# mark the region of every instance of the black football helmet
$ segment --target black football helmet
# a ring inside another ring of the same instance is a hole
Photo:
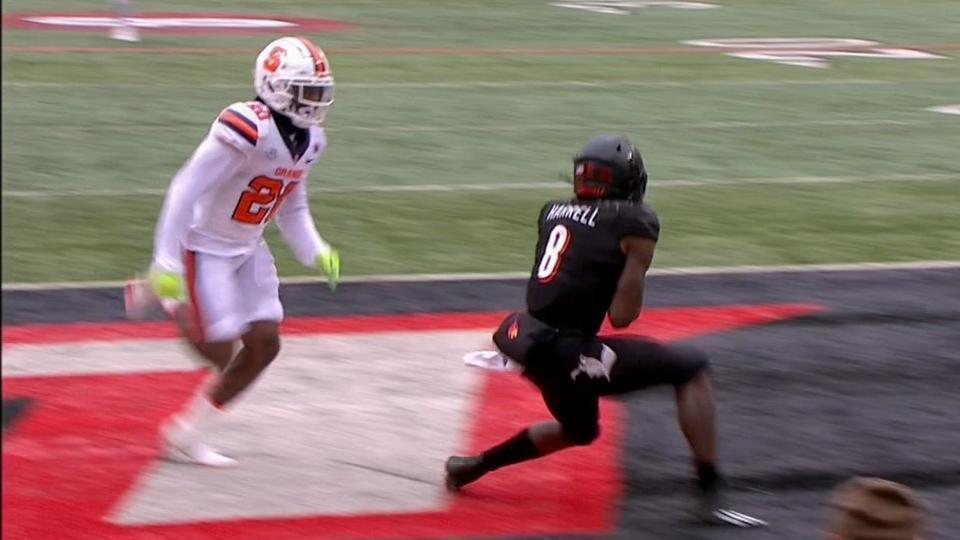
[[[639,150],[628,138],[621,136],[601,135],[592,139],[574,158],[574,189],[578,199],[625,199],[639,201],[643,199],[647,182],[647,173]]]

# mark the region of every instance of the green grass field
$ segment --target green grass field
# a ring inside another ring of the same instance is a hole
[[[951,0],[898,1],[892,0],[716,0],[721,8],[699,11],[658,8],[636,9],[629,15],[608,15],[551,6],[546,0],[277,2],[209,1],[141,1],[142,9],[338,18],[357,25],[351,31],[310,35],[330,52],[338,83],[337,102],[329,118],[330,149],[311,177],[313,211],[323,234],[342,249],[346,274],[511,271],[530,267],[537,211],[544,200],[568,193],[562,181],[574,152],[595,133],[626,133],[640,145],[652,175],[649,199],[662,218],[664,233],[657,258],[658,266],[716,265],[960,259],[960,117],[929,112],[926,108],[960,103],[960,4]],[[272,35],[203,37],[151,35],[135,46],[112,42],[102,33],[66,33],[3,29],[3,283],[122,279],[149,264],[153,228],[165,187],[224,105],[252,97],[251,60]],[[827,69],[813,69],[690,50],[683,40],[739,37],[829,37],[866,39],[902,47],[914,45],[946,56],[940,59],[834,58]],[[107,1],[15,1],[3,2],[4,15],[19,11],[104,11]],[[130,50],[176,47],[229,48],[219,54],[139,53]],[[271,233],[283,275],[306,274]],[[104,52],[51,52],[50,47],[104,47]],[[368,49],[399,47],[424,50],[392,55]],[[519,49],[511,54],[493,54],[494,47]],[[566,54],[544,54],[543,49],[567,49]]]

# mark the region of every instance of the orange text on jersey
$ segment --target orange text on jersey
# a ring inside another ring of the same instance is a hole
[[[284,167],[280,167],[276,169],[274,174],[279,177],[297,180],[301,179],[303,176],[305,171],[301,169],[289,169]]]

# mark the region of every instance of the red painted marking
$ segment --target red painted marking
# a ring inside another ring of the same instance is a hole
[[[105,522],[104,518],[157,456],[156,429],[165,416],[180,407],[201,382],[200,373],[167,373],[161,374],[12,378],[3,380],[4,396],[37,398],[33,408],[4,439],[2,504],[7,537],[41,540],[102,539],[152,540],[156,538],[252,540],[266,538],[281,540],[363,538],[378,540],[409,538],[550,534],[601,534],[613,531],[621,488],[619,467],[623,411],[616,402],[602,402],[603,434],[596,444],[496,472],[451,499],[447,507],[422,513],[239,520],[168,525],[124,527]],[[476,452],[549,415],[536,393],[520,378],[503,374],[487,374],[464,449]],[[649,311],[637,325],[650,337],[669,341],[799,316],[820,310],[812,305],[784,305],[662,309]],[[500,322],[505,313],[295,319],[285,326],[286,334],[492,328]],[[176,336],[171,324],[127,323],[4,328],[4,341],[16,344],[79,341],[129,339]]]
[[[170,413],[187,401],[202,379],[198,373],[19,378],[3,380],[4,396],[33,396],[37,405],[3,446],[3,508],[7,535],[12,538],[69,540],[75,538],[130,539],[178,538],[183,539],[231,538],[236,540],[364,537],[369,539],[434,538],[470,534],[486,535],[505,534],[591,533],[612,530],[620,488],[618,467],[621,413],[619,403],[603,403],[605,434],[594,445],[490,476],[452,500],[448,507],[425,513],[243,520],[170,525],[123,527],[102,520],[159,454],[156,427]],[[466,450],[480,450],[549,415],[537,396],[520,378],[495,374],[485,382]]]
[[[719,331],[749,324],[760,324],[809,314],[822,310],[819,306],[808,304],[779,304],[767,306],[731,306],[649,309],[628,329],[616,331],[605,325],[603,332],[616,335],[634,333],[666,340],[681,339],[690,331]],[[283,335],[325,334],[488,329],[492,331],[509,312],[488,312],[484,313],[453,313],[370,316],[296,318],[285,320],[282,325]],[[3,347],[29,344],[117,341],[141,339],[170,339],[179,337],[178,329],[170,322],[118,322],[110,323],[44,324],[2,327]]]
[[[157,456],[156,427],[172,412],[183,405],[201,381],[202,373],[197,372],[129,375],[49,377],[2,379],[3,396],[29,396],[36,399],[27,416],[4,438],[2,471],[3,486],[4,537],[42,540],[58,538],[107,538],[98,534],[103,528],[100,519]]]
[[[467,57],[498,56],[601,56],[720,55],[735,52],[747,52],[747,49],[730,49],[691,47],[665,47],[585,48],[448,48],[402,47],[385,48],[377,47],[338,48],[333,47],[324,49],[331,57],[348,56],[463,56]],[[131,54],[154,55],[248,55],[257,51],[242,47],[193,47],[179,46],[157,47],[61,46],[5,46],[0,51],[3,55],[12,54]],[[940,43],[936,44],[914,44],[886,45],[891,47],[916,49],[931,52],[947,52],[960,49],[960,43]]]
[[[265,14],[261,15],[193,12],[189,13],[179,12],[146,12],[131,14],[132,18],[145,19],[172,18],[181,19],[215,18],[243,20],[263,20],[276,21],[294,24],[296,26],[275,26],[259,28],[239,27],[160,27],[140,28],[144,33],[160,35],[221,34],[280,34],[292,32],[335,32],[351,29],[354,25],[346,22],[330,19],[293,17]],[[2,24],[4,28],[54,31],[81,32],[103,32],[108,28],[104,26],[86,26],[54,25],[26,20],[35,17],[97,17],[114,18],[115,14],[107,12],[59,12],[38,11],[9,13],[2,15]]]

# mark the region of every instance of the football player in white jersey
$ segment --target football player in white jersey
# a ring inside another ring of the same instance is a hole
[[[156,230],[153,261],[147,279],[128,283],[125,300],[131,318],[160,303],[175,318],[191,345],[214,367],[216,374],[189,405],[162,427],[162,434],[173,456],[203,465],[224,466],[235,463],[206,444],[205,433],[226,405],[255,381],[280,351],[279,325],[284,313],[278,296],[279,281],[273,257],[262,236],[266,225],[275,219],[283,237],[301,263],[324,271],[332,290],[340,277],[340,255],[319,235],[309,210],[306,186],[306,175],[325,151],[324,117],[333,103],[334,77],[325,54],[306,38],[284,37],[269,44],[257,57],[254,72],[257,100],[236,103],[223,110],[198,148],[171,183]],[[233,353],[238,339],[243,344],[239,352]]]

